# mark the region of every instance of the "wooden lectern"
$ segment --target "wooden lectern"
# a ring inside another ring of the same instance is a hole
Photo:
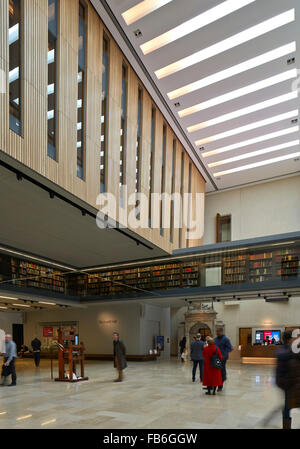
[[[58,355],[59,373],[59,377],[55,379],[55,381],[70,382],[76,382],[88,380],[88,377],[84,376],[84,344],[75,345],[70,342],[66,348],[63,344],[63,330],[59,328],[58,333]],[[80,360],[81,372],[80,378],[76,376],[76,362]],[[68,366],[69,377],[66,376],[65,367],[66,362]],[[77,377],[73,379],[73,374]]]

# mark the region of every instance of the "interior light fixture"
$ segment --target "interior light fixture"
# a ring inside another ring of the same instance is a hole
[[[50,305],[56,306],[56,303],[47,302],[41,301],[38,302],[39,304]]]
[[[222,139],[233,136],[262,127],[288,119],[299,115],[299,109],[295,109],[282,114],[281,114],[262,120],[255,122],[250,123],[241,127],[236,128],[214,135],[195,141],[196,145],[199,146]]]
[[[18,300],[18,298],[5,296],[0,296],[0,300],[1,299],[15,300],[13,301]]]
[[[167,4],[171,2],[173,0],[144,0],[133,7],[127,10],[123,13],[122,12],[122,16],[125,22],[128,26]]]
[[[160,79],[164,78],[184,69],[192,66],[205,60],[236,47],[244,43],[261,36],[269,32],[294,21],[295,19],[295,10],[294,8],[269,19],[264,21],[226,39],[201,50],[187,57],[183,58],[160,69],[155,71],[155,75]]]
[[[189,133],[195,132],[199,130],[212,126],[250,114],[285,102],[290,101],[298,97],[298,91],[293,91],[286,94],[281,95],[262,102],[251,105],[241,109],[237,110],[231,112],[212,119],[205,122],[202,122],[188,127],[187,129]]]
[[[256,68],[262,65],[277,59],[288,54],[294,53],[296,50],[296,42],[294,41],[289,43],[255,57],[233,66],[186,85],[178,88],[172,91],[167,94],[170,100],[180,97],[192,92],[211,85],[236,75],[247,71],[251,69]]]
[[[292,79],[297,77],[297,69],[293,69],[265,79],[260,81],[227,93],[190,107],[182,110],[178,112],[179,117],[181,118],[212,107],[241,97],[249,94],[280,83],[287,80]]]
[[[294,127],[282,129],[282,130],[271,133],[250,139],[230,145],[220,148],[203,153],[202,156],[206,158],[207,157],[226,152],[237,149],[242,148],[246,146],[254,144],[275,138],[294,133],[299,131],[299,126],[294,126]]]
[[[14,306],[21,307],[30,308],[30,306],[29,305],[21,304],[11,304]]]
[[[211,168],[218,166],[223,165],[241,160],[258,156],[272,152],[273,152],[296,146],[300,144],[300,139],[281,144],[267,148],[255,151],[230,158],[215,162],[208,164],[208,167]]]
[[[164,46],[198,30],[232,13],[237,10],[254,2],[256,0],[239,0],[239,3],[235,0],[228,0],[204,12],[156,37],[146,42],[140,46],[142,52],[146,55]]]
[[[3,310],[7,310],[8,308],[4,306],[0,306],[1,311],[3,308]]]
[[[298,153],[295,153],[266,160],[243,166],[238,167],[224,171],[217,173],[214,174],[214,177],[224,176],[225,175],[238,172],[263,166],[287,160],[300,156],[300,152],[296,152]]]
[[[38,257],[34,257],[31,255],[27,253],[17,251],[0,246],[0,250],[17,255],[18,255],[34,260],[48,264],[61,268],[76,272],[78,270],[77,269],[67,266],[52,262],[48,260],[43,259]],[[16,300],[18,298],[8,298]]]
[[[27,415],[17,418],[17,421],[19,421],[33,417],[32,416],[32,414],[28,415]]]

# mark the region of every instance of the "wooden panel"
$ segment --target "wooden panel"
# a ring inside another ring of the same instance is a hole
[[[47,94],[48,72],[47,60],[48,44],[48,0],[25,0],[24,4],[23,93],[23,136],[21,137],[9,130],[9,108],[8,95],[0,94],[0,149],[16,159],[91,205],[95,206],[100,187],[99,170],[100,158],[102,84],[102,38],[105,27],[91,4],[87,2],[87,40],[85,162],[85,180],[81,180],[76,176],[77,141],[77,111],[78,33],[78,0],[60,0],[58,42],[57,162],[47,156]],[[126,179],[130,194],[134,192],[136,173],[137,108],[139,79],[112,38],[110,38],[110,54],[107,153],[107,191],[112,193],[118,198],[119,189],[120,151],[121,98],[122,86],[122,61],[126,62],[128,66],[126,173]],[[151,109],[154,102],[143,86],[143,114],[141,148],[141,192],[149,196],[149,184],[151,141]],[[156,106],[156,123],[154,181],[154,192],[161,193],[162,138],[164,117]],[[8,0],[0,0],[0,68],[8,74]],[[166,229],[162,237],[159,229],[137,229],[137,233],[168,251],[178,248],[178,230],[174,230],[174,244],[170,243],[170,231]],[[167,146],[165,191],[171,194],[171,186],[173,131],[167,125]],[[183,146],[177,141],[175,191],[180,193],[181,150]],[[192,192],[204,192],[205,184],[198,170],[193,166]],[[189,156],[185,153],[184,191],[188,189]],[[186,243],[183,229],[182,247]],[[197,240],[190,245],[199,244]]]

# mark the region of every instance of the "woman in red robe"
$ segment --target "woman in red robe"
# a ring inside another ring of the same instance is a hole
[[[215,368],[210,365],[211,358],[215,353],[217,349],[218,356],[222,361],[222,355],[219,349],[214,343],[214,341],[211,337],[207,337],[206,341],[207,341],[208,345],[203,350],[203,356],[205,360],[204,364],[203,385],[208,387],[206,394],[210,395],[212,389],[215,396],[216,387],[221,387],[223,384],[222,380],[221,369]]]

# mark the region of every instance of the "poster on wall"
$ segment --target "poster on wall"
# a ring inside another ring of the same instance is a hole
[[[156,339],[156,349],[160,351],[163,351],[164,349],[164,336],[157,336]]]
[[[47,338],[52,337],[53,337],[53,327],[43,327],[43,337]]]

